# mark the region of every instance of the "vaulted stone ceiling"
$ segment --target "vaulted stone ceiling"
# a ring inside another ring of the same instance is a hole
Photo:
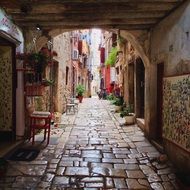
[[[34,27],[38,24],[43,28],[48,30],[53,28],[78,29],[94,27],[99,27],[107,29],[115,29],[113,28],[130,30],[139,29],[148,29],[152,27],[169,14],[182,3],[186,0],[0,0],[0,6],[4,8],[9,16],[10,14],[17,25],[24,27]]]

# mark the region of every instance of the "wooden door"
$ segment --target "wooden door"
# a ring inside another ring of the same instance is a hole
[[[139,57],[136,61],[136,111],[137,117],[144,118],[144,114],[145,104],[144,105],[145,97],[145,70],[144,65],[141,59]]]
[[[164,68],[164,63],[161,63],[157,65],[157,134],[156,132],[157,136],[157,139],[162,140],[162,116],[163,100],[163,84]]]

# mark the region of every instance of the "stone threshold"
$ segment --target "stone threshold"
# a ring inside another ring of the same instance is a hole
[[[159,152],[164,153],[164,148],[161,142],[162,141],[156,140],[151,140],[151,144],[155,146],[155,147]],[[139,128],[141,128],[142,131],[146,130],[145,129],[145,122],[144,118],[136,118],[136,122]]]
[[[163,145],[160,141],[152,140],[151,141],[151,142],[159,152],[164,153],[164,149]]]
[[[136,118],[136,122],[139,128],[141,128],[142,131],[144,131],[145,127],[145,122],[144,118]]]
[[[24,142],[24,140],[16,140],[18,141],[8,142],[0,142],[0,158],[4,157],[19,146],[23,144]]]

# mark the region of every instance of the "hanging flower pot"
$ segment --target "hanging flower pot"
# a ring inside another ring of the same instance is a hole
[[[51,51],[44,47],[38,52],[36,53],[17,53],[16,58],[20,60],[23,60],[25,64],[26,65],[32,69],[37,73],[42,73],[45,69],[48,64],[48,63],[52,62],[52,58],[55,56],[57,56],[57,53],[55,51],[51,52]]]

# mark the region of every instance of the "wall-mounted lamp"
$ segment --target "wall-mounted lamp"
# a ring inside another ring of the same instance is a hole
[[[36,26],[36,30],[40,31],[41,30],[43,29],[41,27],[38,23]]]

